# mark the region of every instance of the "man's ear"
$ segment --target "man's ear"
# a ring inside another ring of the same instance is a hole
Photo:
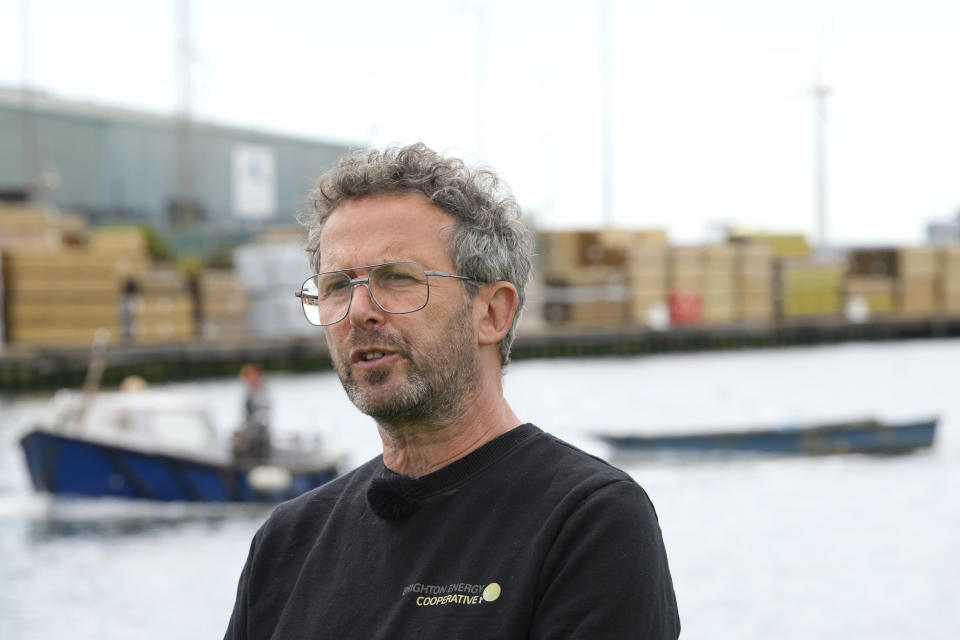
[[[499,281],[485,285],[477,295],[477,311],[479,318],[478,341],[481,346],[497,344],[506,336],[510,329],[519,304],[519,296],[513,284],[505,281]]]

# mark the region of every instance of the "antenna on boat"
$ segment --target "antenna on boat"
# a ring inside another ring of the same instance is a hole
[[[75,417],[75,426],[79,428],[100,386],[107,361],[107,353],[111,338],[109,330],[102,328],[95,331],[91,349],[91,355],[82,389],[83,398],[81,406]]]

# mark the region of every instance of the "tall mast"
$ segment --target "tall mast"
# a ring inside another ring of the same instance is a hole
[[[192,81],[191,74],[192,46],[190,36],[190,0],[177,0],[177,33],[176,68],[178,93],[177,97],[176,138],[177,195],[173,221],[175,225],[191,226],[197,222],[198,212],[195,205],[194,164],[192,120]]]
[[[20,0],[20,42],[21,88],[20,95],[22,124],[21,141],[22,166],[24,185],[28,190],[27,197],[31,199],[35,198],[39,173],[39,147],[37,129],[33,80],[32,19],[29,0]]]
[[[601,139],[602,150],[601,171],[601,187],[603,227],[611,227],[613,223],[613,161],[611,71],[612,60],[611,11],[610,0],[603,0],[598,4],[599,16],[599,29],[598,34],[600,78],[601,82],[601,124],[602,128]]]
[[[827,183],[827,152],[826,147],[827,103],[830,93],[829,87],[821,81],[818,72],[816,81],[812,89],[814,109],[814,170],[815,208],[817,227],[817,245],[820,250],[825,249],[828,243],[828,229],[827,224],[828,206]]]

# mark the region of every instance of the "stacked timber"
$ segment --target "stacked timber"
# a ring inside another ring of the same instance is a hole
[[[644,241],[631,247],[627,255],[626,270],[628,318],[631,322],[642,324],[650,324],[653,317],[667,305],[668,291],[668,272],[667,267],[668,247],[664,244],[648,243]]]
[[[599,233],[597,240],[605,249],[593,252],[602,256],[607,267],[619,267],[623,272],[623,283],[625,287],[625,321],[641,324],[655,324],[654,316],[661,314],[666,307],[667,293],[667,236],[664,230],[606,230]]]
[[[622,240],[613,235],[604,236],[598,231],[558,231],[545,233],[541,237],[543,265],[543,317],[548,324],[584,328],[620,325],[625,320],[625,276],[623,271],[626,255]]]
[[[248,320],[249,310],[249,295],[242,281],[233,270],[206,270],[196,278],[196,294],[201,337],[208,340],[237,340],[249,337],[250,332]]]
[[[579,233],[570,231],[541,232],[538,239],[539,243],[538,251],[540,259],[540,267],[546,273],[558,268],[561,269],[570,268],[580,263]]]
[[[848,303],[855,302],[864,304],[870,316],[881,316],[893,314],[897,308],[897,290],[898,254],[895,249],[853,249],[849,255],[848,262],[848,272],[845,284],[845,299]]]
[[[125,307],[125,336],[134,343],[149,343],[182,341],[191,339],[197,334],[193,295],[188,286],[187,278],[182,274],[171,269],[162,269],[158,268],[143,272],[130,279],[127,291],[128,295]]]
[[[600,265],[562,269],[557,268],[544,274],[544,319],[551,324],[560,324],[577,328],[588,328],[620,325],[624,322],[626,311],[626,291],[624,273],[622,269]]]
[[[736,321],[746,324],[772,324],[775,319],[774,296],[774,255],[772,247],[768,244],[759,242],[736,243],[734,270],[735,291],[734,300]]]
[[[122,294],[124,282],[131,276],[147,268],[146,253],[123,250],[98,242],[96,233],[88,244],[80,244],[87,236],[81,220],[74,216],[56,216],[41,210],[21,208],[12,212],[7,207],[0,214],[0,237],[4,238],[2,261],[4,285],[5,338],[11,344],[34,346],[65,346],[88,347],[98,329],[107,329],[115,339],[122,333]]]
[[[938,294],[940,307],[945,314],[953,316],[960,315],[960,245],[952,245],[941,248],[938,253]]]
[[[608,230],[604,231],[554,231],[541,234],[541,272],[545,287],[543,294],[545,320],[549,323],[581,328],[619,325],[629,321],[646,322],[650,314],[665,303],[667,291],[666,262],[666,233],[661,230]]]
[[[937,312],[937,251],[934,247],[914,247],[900,248],[897,253],[898,299],[898,309],[901,316],[914,317],[927,317]]]
[[[736,319],[736,251],[733,245],[719,244],[704,246],[675,246],[668,249],[668,297],[671,323],[675,325],[721,325],[732,324]]]
[[[843,299],[843,285],[847,267],[845,262],[811,258],[785,258],[780,261],[778,280],[780,317],[785,320],[835,319],[841,314]]]
[[[706,325],[729,325],[734,323],[736,319],[735,293],[736,285],[735,271],[736,259],[736,248],[728,243],[703,247],[701,254],[702,272],[700,289],[702,293],[702,322]]]
[[[729,240],[739,243],[759,243],[767,245],[773,253],[774,258],[795,258],[810,257],[813,251],[807,240],[802,234],[791,234],[760,232],[738,231],[734,230],[729,235]]]
[[[871,316],[887,316],[896,311],[896,282],[894,278],[877,275],[864,275],[848,274],[845,284],[844,297],[847,302],[861,301]]]
[[[85,231],[83,219],[74,214],[66,214],[49,211],[43,208],[23,205],[0,204],[0,251],[56,250],[67,244],[75,244],[82,242]]]
[[[107,329],[115,339],[120,333],[120,298],[126,265],[117,263],[112,257],[85,249],[37,250],[7,251],[4,257],[7,341],[14,344],[32,345],[89,346],[97,329]]]
[[[702,246],[674,246],[669,249],[668,258],[669,305],[671,325],[700,325],[703,319],[703,309],[702,305],[703,295],[702,287],[704,280],[704,263],[702,257]]]

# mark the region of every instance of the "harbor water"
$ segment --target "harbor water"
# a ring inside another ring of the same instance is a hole
[[[685,637],[735,640],[960,638],[960,443],[960,340],[924,341],[646,357],[519,361],[509,367],[504,390],[519,416],[591,452],[608,458],[611,452],[591,434],[680,432],[761,427],[873,416],[890,420],[941,417],[934,448],[901,456],[719,457],[614,460],[648,489],[659,515],[673,574]],[[0,639],[220,638],[232,608],[236,582],[253,534],[270,508],[147,504],[137,502],[52,500],[32,493],[16,439],[49,408],[49,395],[0,395]],[[373,424],[350,405],[333,373],[273,376],[269,380],[276,429],[320,437],[355,465],[378,453],[379,442]],[[239,379],[171,385],[174,389],[204,399],[225,436],[240,420],[243,391]]]

